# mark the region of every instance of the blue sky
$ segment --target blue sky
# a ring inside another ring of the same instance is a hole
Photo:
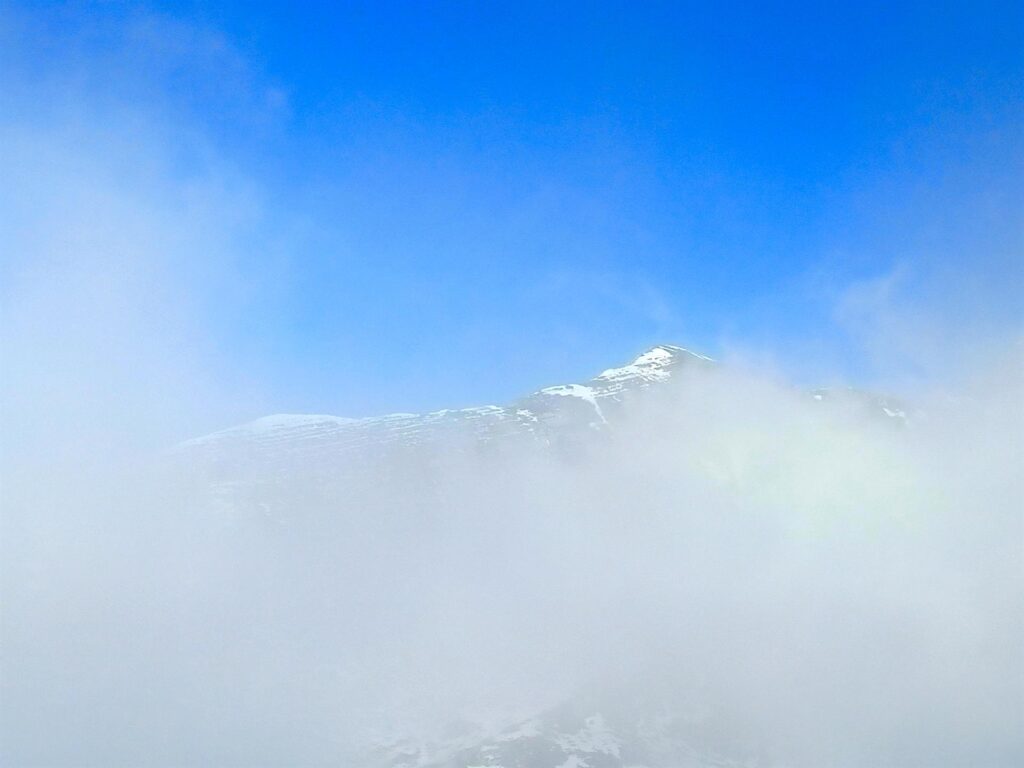
[[[26,179],[62,173],[38,158],[70,157],[88,189],[114,190],[140,208],[132,213],[166,248],[155,285],[175,284],[187,309],[192,343],[259,395],[252,410],[357,414],[500,402],[549,383],[583,379],[662,340],[779,367],[798,380],[900,386],[954,359],[967,363],[980,342],[1019,334],[1024,280],[1021,201],[1024,197],[1024,20],[1021,3],[780,4],[769,10],[718,3],[200,3],[6,4],[0,8],[0,113],[5,131],[51,137],[18,160]],[[12,275],[33,256],[4,256]],[[154,258],[132,250],[117,269]],[[43,191],[40,206],[60,197]]]

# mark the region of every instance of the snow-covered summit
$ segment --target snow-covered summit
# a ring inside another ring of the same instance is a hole
[[[675,345],[658,345],[646,351],[626,366],[607,369],[597,376],[597,380],[614,381],[633,378],[640,378],[650,380],[666,379],[671,374],[671,370],[680,364],[693,359],[709,362],[713,362],[712,358]]]
[[[694,363],[707,365],[715,362],[706,356],[675,345],[658,345],[644,352],[627,365],[604,370],[592,382],[600,391],[600,396],[608,397],[618,395],[625,389],[643,387],[668,380],[677,370]]]

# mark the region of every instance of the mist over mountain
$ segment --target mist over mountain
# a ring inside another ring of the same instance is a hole
[[[908,404],[851,390],[805,390],[665,344],[581,384],[548,386],[506,405],[361,419],[326,416],[272,416],[181,443],[140,464],[83,475],[23,475],[8,485],[5,521],[5,749],[17,764],[357,765],[399,768],[701,766],[1011,765],[1021,756],[1022,590],[1019,366],[1014,362],[969,392]],[[60,739],[47,739],[44,723],[59,723]]]
[[[251,502],[269,511],[275,487],[301,482],[312,488],[349,487],[368,466],[429,469],[459,457],[530,455],[536,459],[566,462],[585,461],[640,415],[661,421],[671,415],[642,412],[674,409],[673,400],[690,384],[703,376],[714,378],[718,364],[708,357],[674,345],[653,346],[625,366],[608,368],[585,383],[547,386],[505,405],[486,405],[417,414],[395,414],[357,419],[327,415],[277,414],[186,441],[175,449],[179,459],[204,475],[214,492],[236,507],[248,495]],[[816,389],[803,395],[833,415],[844,413],[890,423],[894,429],[907,426],[907,409],[898,399],[846,389]]]

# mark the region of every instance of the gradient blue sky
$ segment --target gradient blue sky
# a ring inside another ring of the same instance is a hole
[[[209,354],[259,393],[257,410],[361,415],[502,401],[552,382],[581,380],[660,341],[778,365],[798,380],[897,386],[989,340],[1020,333],[1024,263],[1024,17],[1021,2],[780,4],[770,9],[720,3],[201,3],[0,5],[0,116],[6,129],[47,135],[109,186],[150,202],[164,226],[174,231],[175,214],[197,189],[207,190],[182,221],[198,232],[186,257],[167,256]]]

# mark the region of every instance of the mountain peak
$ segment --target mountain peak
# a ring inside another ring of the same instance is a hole
[[[670,359],[677,360],[681,358],[693,357],[707,361],[712,361],[712,358],[677,345],[667,344],[659,344],[642,353],[633,363],[636,364],[646,361],[653,361]]]
[[[667,369],[689,359],[696,359],[708,362],[713,362],[711,358],[679,346],[667,344],[660,344],[649,349],[633,360],[630,364],[620,367],[607,369],[595,378],[600,381],[616,381],[621,379],[638,377],[644,379],[653,380],[666,378],[670,375]]]

